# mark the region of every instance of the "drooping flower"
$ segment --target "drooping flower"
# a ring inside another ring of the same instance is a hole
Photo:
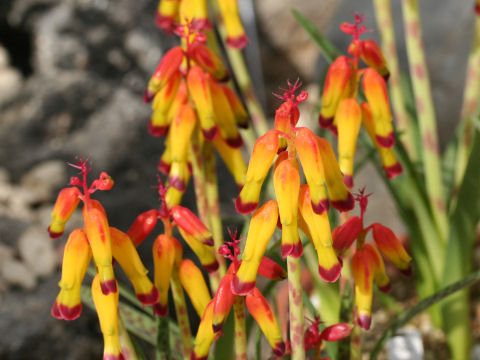
[[[152,305],[158,302],[159,292],[147,276],[147,272],[140,259],[133,242],[129,235],[109,225],[105,210],[99,202],[91,198],[91,194],[99,190],[110,190],[113,185],[113,181],[109,175],[104,172],[88,187],[87,176],[91,169],[88,165],[88,160],[84,161],[80,159],[76,165],[71,165],[80,171],[80,177],[74,177],[70,179],[70,187],[62,190],[57,198],[52,215],[52,221],[48,229],[51,238],[58,238],[63,232],[66,223],[81,201],[84,205],[82,211],[84,222],[84,228],[75,230],[71,233],[65,246],[62,267],[62,277],[59,283],[60,291],[51,309],[52,315],[58,319],[73,320],[80,316],[82,308],[80,296],[80,287],[92,257],[96,266],[97,273],[92,284],[92,292],[104,339],[104,359],[122,359],[118,336],[118,287],[114,272],[113,259],[120,265],[133,285],[137,297],[143,305]],[[144,235],[146,226],[142,229],[136,225],[132,233],[138,242]],[[145,223],[151,222],[151,217],[148,213],[144,217]]]
[[[345,33],[350,34],[353,38],[348,50],[351,57],[345,56],[338,57],[331,65],[328,70],[322,97],[322,105],[319,116],[319,126],[328,129],[338,137],[338,149],[340,168],[344,176],[344,181],[348,188],[353,188],[353,183],[354,160],[358,135],[362,122],[380,155],[388,177],[392,178],[402,173],[402,169],[391,148],[395,145],[395,137],[386,83],[389,73],[385,59],[377,43],[373,40],[359,40],[361,33],[367,32],[365,26],[360,26],[364,17],[354,13],[355,22],[353,24],[347,23],[342,23],[339,28]],[[360,106],[357,100],[360,84],[360,80],[367,102]],[[369,67],[360,69],[359,62],[361,58]]]
[[[202,30],[209,19],[205,17],[205,0],[199,1],[183,0],[178,10],[180,14],[180,23],[175,25],[175,31],[182,39],[182,44],[167,51],[150,80],[144,95],[145,103],[153,99],[152,108],[153,112],[148,126],[150,134],[154,136],[166,136],[165,149],[158,164],[158,170],[168,176],[169,189],[166,197],[169,207],[180,204],[182,195],[186,190],[191,173],[192,153],[192,143],[199,143],[199,148],[203,147],[203,141],[212,141],[232,174],[238,186],[244,186],[246,167],[240,148],[243,142],[237,126],[246,127],[248,115],[241,101],[235,93],[221,82],[229,79],[229,74],[221,59],[205,44],[206,37]]]
[[[385,271],[384,261],[380,253],[389,260],[406,275],[411,275],[411,258],[407,253],[401,243],[392,231],[383,225],[375,223],[365,227],[363,221],[368,202],[368,198],[371,194],[366,195],[363,188],[356,198],[360,205],[361,216],[353,216],[342,225],[334,229],[333,236],[333,246],[340,257],[356,242],[356,248],[352,258],[352,271],[355,284],[355,311],[357,324],[366,330],[370,329],[371,319],[371,311],[373,292],[374,281],[382,292],[389,292],[391,288],[389,279]],[[366,243],[366,237],[372,229],[373,243]]]

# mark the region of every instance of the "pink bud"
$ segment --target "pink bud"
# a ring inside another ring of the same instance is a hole
[[[330,326],[324,329],[320,335],[321,338],[326,341],[338,341],[345,338],[349,336],[352,330],[352,326],[351,324],[343,323],[339,323]]]

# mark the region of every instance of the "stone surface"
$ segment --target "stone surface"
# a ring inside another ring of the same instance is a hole
[[[21,258],[36,277],[45,277],[53,273],[57,264],[56,259],[56,255],[52,240],[43,227],[36,226],[32,226],[19,237],[18,244],[18,250]]]
[[[13,259],[8,259],[3,263],[1,265],[1,275],[4,280],[11,285],[15,285],[25,289],[30,290],[34,288],[37,283],[36,278],[34,274],[23,262]]]

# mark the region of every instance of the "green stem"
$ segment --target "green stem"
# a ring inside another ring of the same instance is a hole
[[[386,330],[376,344],[371,354],[370,360],[375,360],[382,349],[384,344],[387,339],[395,334],[399,328],[403,326],[414,317],[430,307],[456,292],[472,285],[476,282],[480,280],[480,270],[477,270],[459,281],[452,284],[444,288],[432,295],[426,298],[416,305],[400,315]]]
[[[390,90],[393,110],[395,115],[395,121],[398,132],[402,134],[401,139],[414,162],[418,157],[415,136],[416,126],[407,112],[405,106],[402,90],[395,39],[394,28],[392,17],[390,0],[374,0],[375,13],[380,34],[383,51],[387,60],[388,66],[390,73],[390,77],[388,82]]]
[[[222,220],[220,214],[220,206],[216,168],[214,148],[213,144],[210,142],[204,142],[203,152],[205,163],[206,194],[210,227],[213,235],[215,252],[219,267],[218,271],[221,278],[225,275],[226,271],[225,258],[218,253],[219,248],[224,242],[222,224]],[[215,289],[212,291],[216,292],[216,287]]]
[[[234,317],[235,341],[235,354],[236,360],[247,360],[247,341],[245,319],[245,301],[243,297],[239,296],[235,296],[234,305],[233,303]]]
[[[126,329],[121,316],[119,314],[118,319],[118,333],[121,350],[123,356],[125,360],[137,360],[138,358],[134,346]]]
[[[294,258],[288,255],[287,260],[288,280],[289,302],[290,338],[291,346],[291,360],[301,360],[305,359],[304,338],[304,313],[302,297],[303,291],[301,283],[301,265],[300,258]]]
[[[156,350],[156,360],[167,360],[171,358],[170,354],[169,317],[167,316],[156,318],[157,324]]]
[[[426,181],[426,187],[435,223],[439,230],[440,236],[439,240],[442,245],[445,245],[449,229],[444,191],[442,179],[441,163],[439,153],[436,121],[424,51],[422,37],[422,33],[418,5],[418,0],[403,0],[402,5],[408,57],[411,77],[415,96],[416,106],[423,148],[422,154]]]
[[[172,272],[170,285],[171,283],[172,295],[176,312],[177,320],[180,331],[183,347],[183,355],[185,360],[189,360],[193,349],[192,338],[184,293],[180,281],[178,272],[178,268],[174,268]]]
[[[354,326],[354,327],[351,334],[350,341],[350,360],[360,360],[362,357],[362,352],[361,354],[362,346],[362,329],[358,326]]]
[[[473,132],[473,125],[471,117],[475,114],[479,103],[480,91],[480,74],[478,69],[480,69],[480,16],[476,15],[472,48],[469,55],[467,68],[463,102],[461,115],[460,132],[460,140],[457,151],[454,183],[455,188],[452,194],[453,199],[457,199],[458,189],[462,181],[466,169],[471,148]],[[451,205],[456,205],[454,200]]]

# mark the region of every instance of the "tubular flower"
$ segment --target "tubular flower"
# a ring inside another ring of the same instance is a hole
[[[185,259],[180,262],[179,269],[179,276],[182,285],[189,296],[198,315],[201,317],[204,311],[211,299],[210,293],[200,270],[190,259]]]
[[[222,16],[225,26],[227,34],[227,44],[231,47],[238,49],[242,49],[248,42],[248,39],[240,19],[237,0],[217,0]]]
[[[338,149],[340,168],[343,173],[345,183],[349,188],[353,187],[353,174],[356,143],[361,123],[366,127],[369,134],[383,161],[392,166],[397,163],[393,152],[384,150],[394,147],[395,137],[386,83],[389,73],[384,57],[378,45],[374,40],[359,40],[360,35],[368,30],[364,26],[360,26],[364,17],[354,13],[355,23],[342,23],[340,29],[344,32],[351,35],[353,39],[348,50],[351,57],[345,56],[340,56],[333,62],[328,71],[323,93],[322,102],[319,118],[319,123],[321,127],[328,129],[338,137]],[[368,126],[365,121],[365,105],[359,106],[357,99],[361,80],[363,91],[368,102],[369,117]],[[398,166],[392,169],[391,177],[397,176],[400,172]],[[368,67],[360,69],[360,59],[364,61]]]
[[[385,271],[385,266],[380,253],[393,262],[404,274],[411,275],[411,259],[399,241],[391,230],[377,222],[365,228],[363,222],[364,216],[368,203],[368,197],[372,194],[364,195],[364,189],[355,197],[360,205],[361,215],[352,217],[342,225],[336,228],[333,233],[333,245],[340,257],[356,240],[356,250],[352,259],[352,271],[355,283],[356,322],[367,331],[370,327],[371,321],[371,310],[373,291],[373,282],[375,282],[380,290],[384,292],[390,292],[390,281]],[[372,229],[374,244],[366,242],[366,237]]]
[[[160,234],[155,240],[152,251],[153,252],[154,270],[155,271],[154,276],[155,285],[160,294],[159,302],[154,307],[154,313],[158,316],[163,316],[167,315],[168,309],[168,292],[170,284],[170,279],[175,261],[175,247],[174,243],[179,241],[164,234]]]
[[[92,285],[92,295],[99,320],[101,330],[104,340],[104,351],[103,360],[119,360],[124,359],[121,350],[118,334],[118,305],[119,297],[118,292],[105,295],[102,290],[99,275],[97,274],[93,280]]]
[[[165,149],[157,166],[158,170],[168,175],[169,179],[168,204],[171,207],[179,204],[188,184],[191,173],[192,156],[198,151],[202,151],[204,140],[213,142],[239,186],[244,184],[246,168],[241,152],[237,150],[244,143],[236,126],[247,127],[247,113],[240,100],[234,92],[219,82],[229,79],[228,71],[218,56],[205,44],[206,36],[201,30],[206,28],[208,21],[205,0],[182,0],[180,7],[180,23],[175,24],[175,33],[182,38],[182,44],[167,51],[150,80],[144,95],[144,102],[153,101],[152,107],[153,111],[148,127],[151,136],[166,136]],[[199,147],[192,152],[192,139],[198,139]],[[167,0],[173,2],[180,0]]]
[[[65,225],[77,207],[80,201],[80,197],[81,193],[79,189],[75,187],[69,187],[61,190],[58,196],[53,210],[51,216],[52,220],[47,230],[49,233],[51,238],[54,239],[61,237],[63,234]]]
[[[135,246],[139,246],[151,232],[156,225],[158,220],[159,215],[157,209],[153,209],[145,212],[137,216],[134,222],[130,227],[127,233],[130,238]]]
[[[239,245],[241,240],[236,238],[238,234],[230,232],[232,240],[221,246],[218,252],[232,261],[227,273],[222,279],[213,300],[208,304],[201,321],[195,341],[195,347],[191,359],[206,359],[210,348],[217,335],[221,333],[222,326],[232,307],[237,294],[235,290],[237,277],[242,269],[252,265],[252,258],[257,259],[259,253],[262,252],[261,258],[255,266],[260,274],[274,280],[284,279],[286,275],[285,271],[277,264],[273,260],[263,257],[263,252],[252,248],[252,241],[246,245],[250,250],[251,255],[250,260],[245,258],[241,261],[237,260],[240,253]],[[280,357],[284,354],[285,348],[280,329],[267,301],[255,286],[255,281],[249,289],[241,294],[246,295],[245,299],[247,307],[267,338],[275,354]],[[272,214],[268,207],[276,207],[275,201],[270,201],[268,206],[260,208],[256,213],[260,214],[251,222],[256,222],[255,228],[260,225],[262,213],[270,220],[273,214],[276,220],[278,216],[278,209]]]
[[[279,212],[277,202],[272,199],[263,205],[256,211],[252,217],[249,228],[244,252],[242,258],[242,262],[232,282],[232,290],[234,294],[241,295],[245,295],[255,287],[257,273],[266,250],[268,243],[274,232],[277,224]]]
[[[311,203],[309,185],[306,184],[301,187],[300,192],[298,209],[299,213],[303,220],[300,224],[300,227],[313,243],[318,255],[319,269],[319,276],[325,281],[330,282],[334,282],[339,278],[342,266],[338,259],[333,246],[331,231],[328,216],[326,213],[320,215],[314,212]]]
[[[59,283],[60,291],[53,305],[51,312],[53,316],[59,319],[73,320],[79,317],[81,313],[82,307],[80,296],[80,291],[81,285],[92,256],[90,247],[84,231],[78,228],[71,233],[65,246],[62,268],[62,276]]]

